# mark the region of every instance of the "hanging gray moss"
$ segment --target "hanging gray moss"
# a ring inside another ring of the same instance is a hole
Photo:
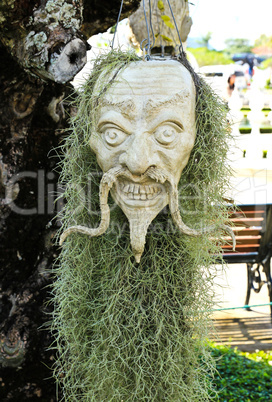
[[[63,401],[135,401],[210,401],[213,395],[211,380],[214,364],[207,344],[207,340],[211,326],[209,311],[212,307],[212,283],[215,273],[211,267],[215,255],[220,253],[220,239],[223,233],[219,230],[211,236],[190,237],[179,232],[172,222],[170,212],[165,208],[152,223],[147,234],[145,250],[140,263],[136,264],[131,250],[128,223],[121,209],[110,199],[111,223],[106,233],[100,237],[92,238],[79,234],[71,234],[65,242],[55,269],[54,297],[55,309],[52,328],[56,341],[58,356],[55,366],[55,377],[63,389]],[[191,227],[199,228],[215,223],[218,227],[227,221],[227,208],[224,204],[223,197],[228,181],[229,171],[225,162],[230,134],[230,129],[226,118],[227,110],[208,85],[191,70],[197,89],[196,121],[197,131],[196,141],[188,164],[183,173],[179,184],[181,211],[184,221]],[[63,147],[64,159],[61,164],[62,172],[61,180],[66,186],[65,195],[67,202],[62,218],[64,228],[76,224],[98,226],[99,220],[99,185],[102,174],[88,143],[92,131],[91,112],[91,101],[94,85],[103,70],[104,86],[100,94],[105,93],[119,71],[131,62],[139,60],[133,53],[113,52],[96,60],[93,72],[76,101],[78,113],[71,121],[71,130]],[[186,60],[179,60],[190,69]]]

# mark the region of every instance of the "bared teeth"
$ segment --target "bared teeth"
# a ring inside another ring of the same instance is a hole
[[[146,194],[146,190],[144,189],[148,186],[140,186],[140,194]]]
[[[149,200],[155,197],[159,194],[160,194],[162,190],[159,186],[143,185],[127,183],[120,183],[119,189],[129,198],[127,199],[142,200]]]
[[[145,192],[147,194],[151,193],[150,192],[150,187],[148,186],[144,186]]]

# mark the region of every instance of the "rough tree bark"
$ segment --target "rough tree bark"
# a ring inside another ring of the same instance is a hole
[[[56,400],[56,388],[51,376],[51,367],[55,356],[48,348],[52,341],[50,334],[45,325],[48,320],[51,307],[45,303],[49,299],[50,269],[59,250],[53,246],[53,239],[57,226],[56,222],[50,223],[58,207],[53,203],[57,189],[58,174],[54,169],[58,161],[57,154],[53,155],[52,149],[58,146],[62,138],[63,129],[67,126],[67,116],[71,112],[69,104],[65,99],[71,91],[70,81],[86,62],[86,53],[88,46],[85,37],[105,30],[115,24],[120,6],[120,0],[35,0],[2,0],[0,7],[0,142],[0,193],[1,197],[0,228],[1,239],[0,270],[1,285],[0,292],[0,401],[42,400],[47,402]],[[140,0],[124,1],[122,19],[136,10]]]

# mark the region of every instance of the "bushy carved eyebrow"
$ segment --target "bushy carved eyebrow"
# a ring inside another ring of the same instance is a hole
[[[187,103],[190,96],[190,92],[187,90],[183,90],[173,96],[169,96],[168,98],[161,100],[155,100],[151,98],[146,102],[145,109],[148,112],[152,111],[163,106],[171,105],[175,105],[178,101],[179,104],[183,104]]]
[[[111,101],[110,99],[105,98],[100,101],[100,105],[103,107],[110,107],[110,108],[122,113],[125,117],[131,118],[135,117],[136,113],[136,106],[132,98],[128,98],[128,99],[122,101],[116,102]]]
[[[189,99],[191,94],[190,94],[189,90],[185,89],[173,95],[172,95],[161,100],[157,100],[152,98],[150,98],[145,102],[144,109],[147,113],[153,112],[160,108],[164,106],[170,105],[174,105],[178,102],[180,105],[187,103]],[[128,98],[124,100],[118,102],[114,102],[108,98],[103,98],[100,103],[101,106],[109,107],[122,113],[125,117],[132,118],[136,117],[137,113],[135,102],[134,103],[133,98]]]

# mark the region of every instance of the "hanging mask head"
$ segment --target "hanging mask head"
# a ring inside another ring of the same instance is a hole
[[[89,141],[89,145],[96,155],[97,161],[104,174],[100,186],[101,221],[99,227],[94,229],[78,226],[69,227],[61,236],[61,244],[71,232],[79,232],[94,236],[102,235],[107,229],[110,221],[110,212],[107,201],[109,190],[115,201],[128,218],[130,225],[130,241],[135,258],[138,263],[144,250],[147,230],[150,224],[166,205],[169,205],[173,220],[182,233],[197,236],[204,233],[187,227],[183,222],[179,211],[178,186],[182,172],[188,161],[195,142],[196,135],[195,112],[196,88],[190,72],[177,60],[152,61],[134,61],[120,71],[115,68],[109,76],[104,72],[97,78],[90,101],[91,106],[92,126]],[[203,231],[213,231],[214,227],[206,227]],[[107,87],[103,86],[105,81],[111,84]]]

